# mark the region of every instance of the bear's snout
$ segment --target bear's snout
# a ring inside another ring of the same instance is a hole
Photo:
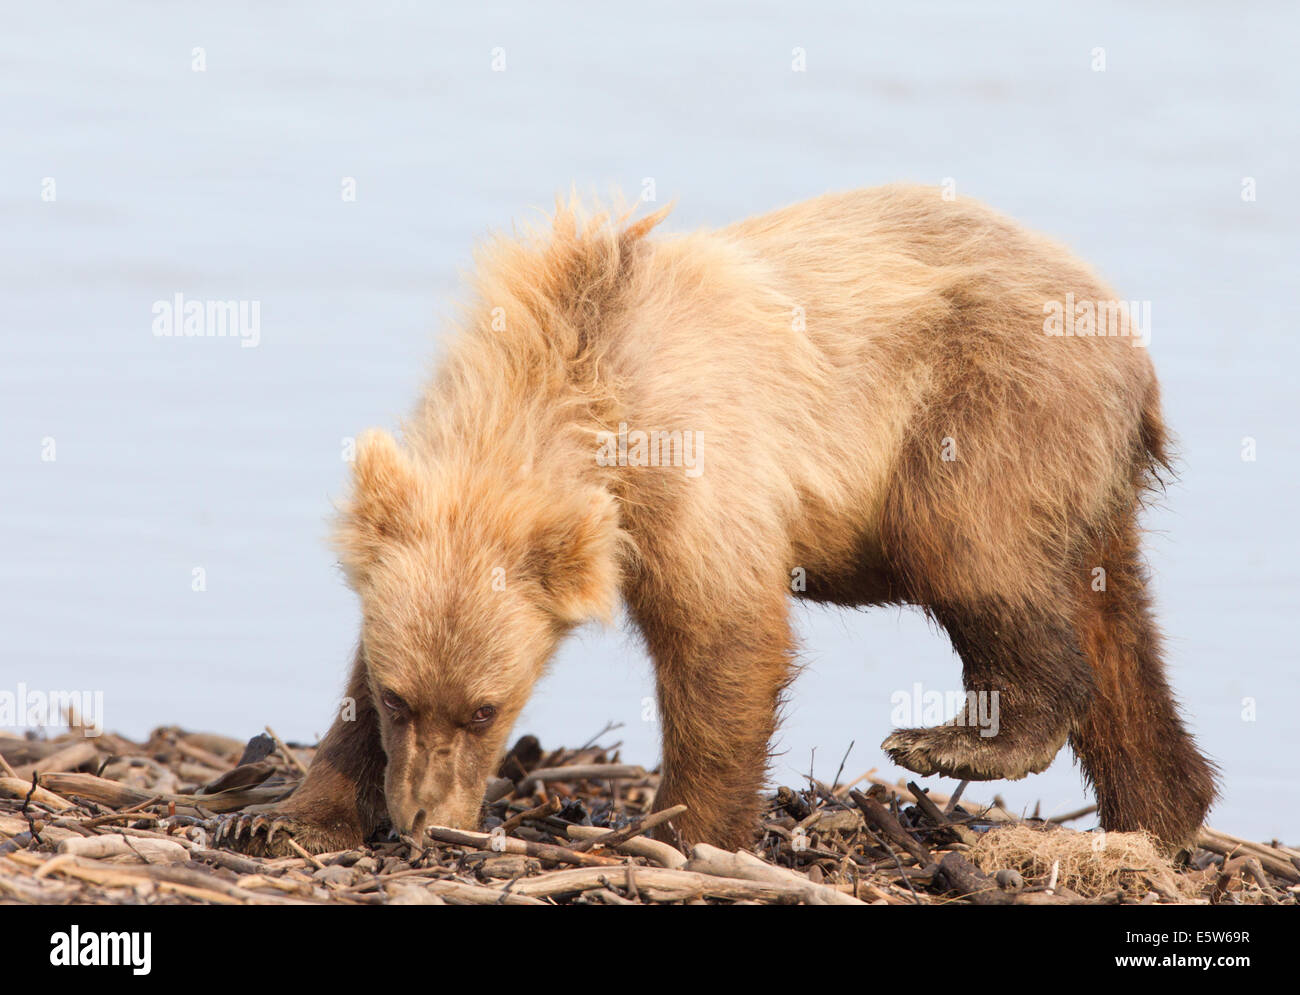
[[[445,755],[419,759],[424,762],[390,764],[386,774],[385,792],[391,824],[401,834],[412,833],[423,811],[425,825],[471,830],[478,829],[482,797],[486,780],[486,771],[482,779],[457,777],[457,764]]]

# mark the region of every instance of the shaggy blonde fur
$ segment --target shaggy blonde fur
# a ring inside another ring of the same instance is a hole
[[[1002,733],[989,739],[960,724],[897,732],[884,744],[895,760],[923,774],[1014,778],[1045,767],[1068,738],[1099,793],[1103,824],[1183,840],[1199,825],[1213,794],[1212,772],[1183,729],[1164,679],[1146,601],[1134,514],[1166,455],[1156,382],[1148,354],[1128,337],[1052,337],[1043,332],[1047,301],[1112,301],[1116,295],[1065,250],[969,200],[945,201],[935,189],[897,186],[822,197],[716,231],[649,237],[663,213],[629,225],[559,204],[550,230],[494,239],[480,251],[473,293],[441,367],[397,441],[374,432],[360,442],[352,497],[338,526],[338,550],[363,607],[362,638],[348,695],[361,701],[361,719],[336,722],[307,781],[284,811],[308,848],[347,846],[387,818],[401,830],[420,822],[475,823],[483,787],[512,724],[561,636],[587,618],[609,619],[622,598],[654,657],[664,741],[664,779],[657,806],[689,805],[674,829],[683,838],[733,847],[749,843],[778,705],[793,668],[790,595],[846,605],[920,604],[953,636],[968,689],[1000,691]],[[698,440],[699,472],[598,460],[603,440],[620,429],[691,434]],[[1106,592],[1089,585],[1096,566],[1113,578]]]

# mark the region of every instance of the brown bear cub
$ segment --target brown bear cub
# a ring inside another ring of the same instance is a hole
[[[896,730],[882,745],[895,762],[918,773],[975,779],[1018,778],[1045,769],[1068,741],[1097,795],[1104,828],[1150,831],[1174,845],[1193,836],[1215,795],[1214,772],[1185,729],[1165,678],[1139,545],[1138,508],[1168,459],[1157,385],[1141,329],[1097,275],[1059,246],[968,200],[946,200],[937,189],[895,186],[819,198],[716,231],[649,238],[661,214],[627,225],[560,205],[550,231],[494,240],[480,254],[475,292],[442,365],[401,437],[373,431],[358,442],[352,495],[338,524],[337,549],[363,609],[360,642],[344,704],[302,786],[278,808],[224,827],[245,846],[282,852],[287,835],[313,853],[351,847],[385,824],[405,833],[420,823],[475,827],[485,789],[518,714],[560,640],[575,626],[626,607],[655,661],[664,771],[656,806],[687,805],[668,836],[733,848],[751,845],[778,707],[796,666],[788,600],[795,596],[841,605],[917,604],[946,630],[962,660],[965,689],[997,702],[996,735],[964,713],[941,727]]]

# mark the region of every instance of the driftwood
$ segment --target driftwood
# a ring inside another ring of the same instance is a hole
[[[697,844],[692,851],[692,857],[685,870],[705,873],[719,877],[744,879],[785,886],[796,890],[800,901],[816,905],[865,905],[860,899],[822,884],[816,883],[790,869],[773,866],[744,851],[732,853],[704,844]]]
[[[678,902],[710,898],[729,901],[752,900],[777,904],[796,904],[804,899],[806,888],[794,883],[772,883],[747,880],[685,870],[625,866],[619,870],[580,869],[554,872],[518,882],[512,890],[513,894],[553,898],[567,896],[598,888],[617,887],[631,888],[634,880],[636,890],[651,901]]]
[[[668,822],[687,811],[687,805],[677,805],[637,819],[622,829],[612,830],[602,836],[592,837],[573,849],[581,852],[588,851],[595,847],[606,848],[613,848],[660,825]]]
[[[288,793],[284,785],[247,787],[207,794],[155,793],[132,788],[118,782],[90,774],[73,773],[59,774],[39,774],[39,785],[63,797],[77,796],[102,805],[115,808],[127,808],[147,803],[154,799],[217,813],[237,811],[252,805],[274,802]]]
[[[896,818],[879,803],[854,789],[850,795],[869,824],[884,834],[890,842],[900,847],[923,866],[932,863],[932,857],[928,849],[914,837],[903,829]]]
[[[955,892],[977,905],[1002,905],[1013,904],[1015,898],[1000,890],[995,880],[977,870],[957,852],[948,852],[938,864],[938,878],[950,891]]]
[[[680,868],[686,864],[688,858],[671,845],[659,841],[636,837],[615,844],[604,843],[605,847],[626,855],[644,858],[659,866],[670,868]],[[573,825],[566,827],[566,833],[569,838],[587,842],[608,836],[608,830],[593,827]]]
[[[2,777],[0,781],[0,796],[28,800],[47,807],[55,811],[64,811],[74,807],[72,803],[42,785],[33,785],[30,780],[25,781],[16,777]]]
[[[1143,894],[1129,885],[1088,888],[1076,870],[1056,879],[1063,857],[1044,867],[988,863],[989,832],[1026,832],[1054,855],[1057,838],[1090,852],[1092,836],[1049,825],[1055,820],[1022,819],[999,806],[981,806],[909,784],[888,784],[869,771],[845,784],[811,779],[803,788],[782,787],[774,793],[751,845],[733,852],[698,844],[685,853],[669,842],[683,806],[654,812],[659,773],[622,762],[612,746],[545,752],[532,736],[518,741],[487,788],[484,832],[424,825],[402,841],[377,837],[350,851],[311,855],[289,837],[290,856],[266,858],[215,846],[221,816],[286,798],[310,764],[314,748],[285,742],[269,730],[248,742],[163,727],[142,744],[109,734],[87,738],[78,730],[45,742],[0,736],[0,903],[355,904],[551,905],[556,904],[999,904],[1042,905],[1182,902],[1296,904],[1300,889],[1300,850],[1204,830],[1180,872],[1165,862]]]
[[[98,755],[96,748],[90,741],[83,739],[79,742],[74,742],[40,759],[14,769],[17,777],[25,781],[30,781],[33,774],[72,771],[95,761]]]
[[[1300,883],[1300,869],[1294,862],[1297,858],[1288,853],[1291,848],[1275,848],[1240,840],[1212,830],[1202,830],[1198,838],[1198,845],[1217,854],[1230,858],[1243,854],[1257,859],[1262,868],[1270,873],[1291,883]]]
[[[529,794],[541,783],[556,781],[571,782],[598,779],[604,780],[617,779],[627,779],[644,780],[647,775],[644,768],[633,765],[607,764],[585,764],[566,767],[542,768],[531,771],[520,785],[520,794]]]
[[[121,857],[148,864],[187,862],[190,858],[188,849],[175,841],[137,836],[117,835],[96,835],[98,836],[68,838],[57,846],[57,853],[92,858]]]
[[[939,809],[935,803],[923,789],[913,782],[909,782],[907,786],[915,799],[917,806],[926,819],[934,825],[944,830],[954,838],[968,846],[973,845],[976,841],[976,834],[972,831],[961,825],[953,823],[945,812]]]
[[[427,828],[426,833],[434,840],[496,852],[515,853],[585,867],[617,866],[622,862],[616,859],[578,852],[567,847],[550,844],[532,842],[508,837],[435,826]]]

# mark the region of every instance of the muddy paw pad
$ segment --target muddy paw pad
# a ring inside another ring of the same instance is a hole
[[[1024,764],[1008,761],[994,745],[977,741],[968,729],[954,726],[941,726],[932,728],[897,730],[882,743],[882,747],[896,764],[923,776],[940,775],[969,780],[988,780],[1021,777],[1025,771],[1015,772]]]
[[[1055,731],[1052,735],[1014,738],[1004,734],[996,738],[980,736],[977,730],[964,725],[946,725],[932,728],[897,730],[882,743],[882,747],[896,764],[924,776],[936,774],[967,780],[1015,780],[1046,770],[1067,738],[1064,730]]]
[[[895,731],[882,742],[881,747],[897,765],[923,776],[929,776],[939,772],[939,767],[934,758],[932,749],[927,743],[926,730],[907,729]]]

